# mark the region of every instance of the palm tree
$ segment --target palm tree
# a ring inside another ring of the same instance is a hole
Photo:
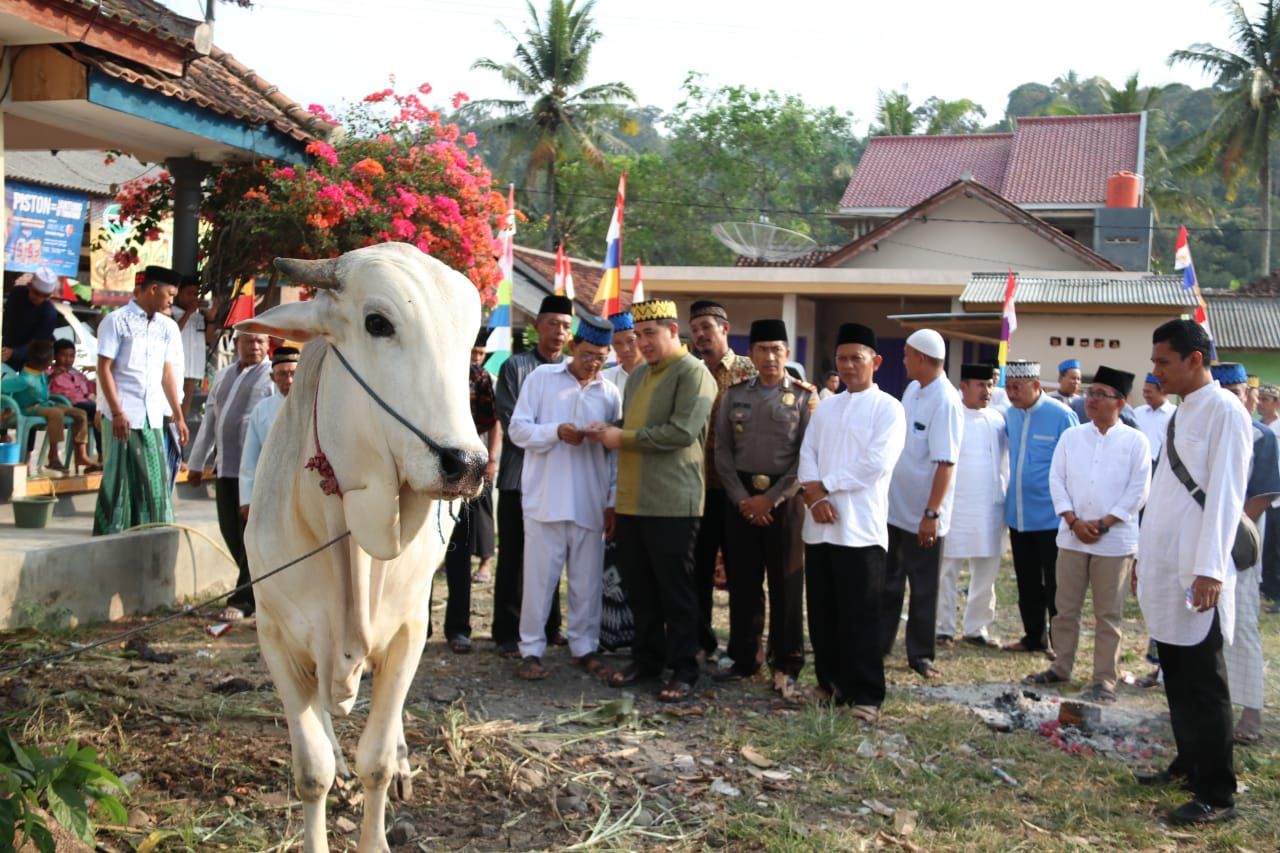
[[[549,219],[545,247],[552,250],[560,238],[557,217],[557,168],[561,156],[577,152],[599,166],[605,164],[600,145],[607,142],[626,147],[605,125],[623,118],[621,102],[636,100],[628,85],[618,82],[582,87],[587,75],[592,48],[603,34],[595,28],[591,15],[596,0],[575,7],[575,0],[550,0],[545,19],[540,17],[531,0],[527,0],[529,20],[522,40],[503,26],[516,43],[514,62],[503,63],[486,58],[475,61],[472,68],[497,72],[520,96],[515,99],[481,99],[467,106],[474,114],[498,116],[483,123],[490,129],[514,135],[528,156],[524,179],[527,188],[541,175],[544,179]]]
[[[919,123],[918,111],[912,107],[909,95],[905,92],[892,91],[887,93],[881,90],[878,94],[877,117],[878,125],[871,126],[871,135],[907,136],[914,133]]]
[[[1264,233],[1260,273],[1266,276],[1271,270],[1272,187],[1271,166],[1271,140],[1278,127],[1277,97],[1280,93],[1280,1],[1263,0],[1258,21],[1252,21],[1239,2],[1224,2],[1231,19],[1235,51],[1202,43],[1171,53],[1168,62],[1197,65],[1216,77],[1215,85],[1219,92],[1220,106],[1218,113],[1202,135],[1201,163],[1217,163],[1221,170],[1231,199],[1245,174],[1256,174],[1259,186]]]

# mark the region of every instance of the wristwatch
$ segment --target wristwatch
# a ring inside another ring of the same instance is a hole
[[[940,513],[937,511],[930,508],[926,508],[924,512],[924,518],[932,520],[936,520],[940,518]]]
[[[1100,521],[1098,527],[1100,535],[1104,534],[1108,532],[1110,528],[1109,526],[1101,522]]]

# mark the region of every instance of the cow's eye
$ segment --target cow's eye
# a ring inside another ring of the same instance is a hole
[[[365,319],[365,327],[367,332],[373,336],[378,337],[388,337],[394,334],[395,328],[393,324],[385,317],[380,314],[374,313],[369,313]]]

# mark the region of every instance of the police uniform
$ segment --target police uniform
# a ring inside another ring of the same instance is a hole
[[[818,402],[818,388],[794,378],[785,372],[777,386],[767,387],[754,376],[725,390],[716,421],[715,465],[725,488],[725,557],[730,599],[730,637],[727,655],[735,661],[731,672],[744,677],[755,673],[766,658],[762,640],[765,606],[762,584],[767,579],[770,598],[768,656],[772,669],[795,678],[803,667],[803,544],[801,535],[805,512],[796,475],[801,443],[811,415]],[[772,501],[772,522],[765,526],[754,526],[738,509],[739,502],[764,493]]]

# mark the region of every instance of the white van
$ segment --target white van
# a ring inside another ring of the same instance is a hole
[[[96,336],[75,314],[69,303],[54,299],[50,300],[65,323],[54,330],[55,340],[71,340],[76,346],[75,367],[91,376],[96,370],[98,347]]]

